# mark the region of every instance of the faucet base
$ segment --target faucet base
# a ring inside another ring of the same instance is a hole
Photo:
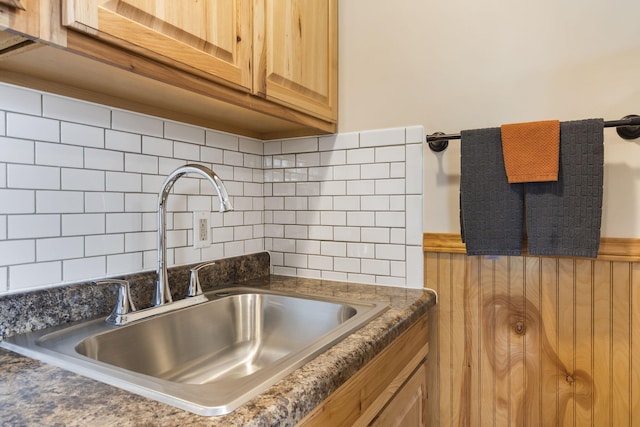
[[[105,321],[105,322],[115,326],[123,326],[129,323],[154,316],[206,302],[210,300],[204,295],[202,294],[197,296],[183,299],[177,301],[132,312],[126,314],[116,315],[110,315]]]

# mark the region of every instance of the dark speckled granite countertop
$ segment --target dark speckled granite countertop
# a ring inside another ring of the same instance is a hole
[[[268,276],[242,282],[242,286],[253,286],[276,290],[285,290],[314,295],[327,295],[388,302],[391,308],[386,312],[277,383],[266,391],[228,415],[217,417],[203,417],[116,388],[0,348],[0,425],[15,426],[234,426],[293,426],[417,320],[435,304],[435,295],[429,291],[334,282],[278,276]]]

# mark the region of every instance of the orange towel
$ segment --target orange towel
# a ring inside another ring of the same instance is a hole
[[[560,123],[556,120],[501,125],[502,147],[506,172],[509,183],[558,181],[559,155]]]

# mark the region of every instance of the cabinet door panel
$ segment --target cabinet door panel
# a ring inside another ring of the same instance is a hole
[[[376,419],[369,425],[372,427],[390,427],[413,426],[417,427],[426,426],[426,369],[423,363],[407,382],[397,393],[385,408],[380,413]]]
[[[172,65],[204,73],[206,77],[249,90],[252,84],[251,69],[251,0],[180,0],[65,0],[64,25]]]
[[[255,24],[257,30],[257,40],[253,43],[259,47],[263,42],[262,51],[258,53],[264,57],[256,84],[257,91],[267,98],[331,121],[336,121],[337,114],[337,0],[256,0],[254,8],[256,12],[256,20],[264,20]],[[265,33],[260,37],[261,30]]]

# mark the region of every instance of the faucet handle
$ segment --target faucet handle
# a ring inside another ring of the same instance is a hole
[[[190,269],[190,281],[189,286],[186,297],[194,297],[203,294],[199,277],[199,270],[214,265],[215,263],[213,260],[212,262],[208,262],[200,264]]]
[[[108,323],[115,325],[120,325],[126,323],[126,318],[127,314],[134,312],[136,308],[132,301],[131,296],[129,281],[118,279],[108,279],[91,282],[96,285],[114,284],[118,285],[118,291],[116,304],[111,313],[105,320]]]

